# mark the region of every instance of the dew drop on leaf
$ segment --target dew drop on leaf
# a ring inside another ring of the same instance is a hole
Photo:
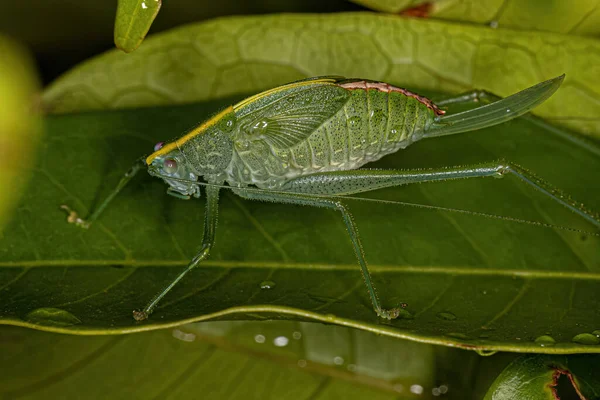
[[[402,308],[398,310],[399,313],[397,319],[414,319],[414,317],[412,313]]]
[[[45,307],[43,308],[39,308],[32,311],[26,315],[25,320],[32,323],[40,325],[63,327],[75,325],[81,323],[81,320],[69,312],[58,308]]]
[[[440,312],[435,315],[440,319],[451,321],[456,320],[457,316],[450,312]]]
[[[587,333],[582,333],[573,337],[572,340],[573,342],[585,345],[596,345],[600,344],[600,338],[597,336],[593,334]]]
[[[475,350],[478,355],[486,357],[489,356],[491,356],[497,353],[499,351],[495,350],[478,349],[476,350]]]
[[[444,336],[446,336],[454,338],[466,340],[467,340],[471,338],[467,335],[462,333],[449,333]]]
[[[274,288],[276,284],[272,281],[268,280],[260,283],[260,288],[263,290],[268,290]]]
[[[553,346],[556,342],[554,338],[548,335],[544,335],[537,337],[534,341],[534,342],[542,347],[546,347]]]

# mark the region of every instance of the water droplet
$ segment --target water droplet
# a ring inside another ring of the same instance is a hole
[[[371,122],[373,125],[378,126],[382,124],[386,120],[387,116],[385,112],[381,109],[375,109],[377,110],[373,110],[370,116]]]
[[[444,394],[448,392],[448,386],[446,385],[440,385],[439,388],[441,394]]]
[[[499,351],[495,350],[478,349],[476,350],[475,350],[478,355],[486,357],[489,356],[491,356],[497,353]]]
[[[265,131],[267,129],[268,125],[268,121],[265,119],[266,120],[261,120],[259,121],[252,127],[256,132],[261,133]]]
[[[419,395],[423,393],[423,388],[421,385],[415,384],[413,385],[411,385],[410,390],[412,393]]]
[[[297,340],[301,339],[302,335],[302,333],[298,331],[294,331],[292,337]]]
[[[595,330],[591,333],[593,334],[600,338],[600,330]]]
[[[283,336],[277,336],[273,341],[274,345],[277,347],[285,347],[289,343],[289,339],[287,337]]]
[[[499,24],[498,25],[498,21],[494,20],[489,23],[490,28],[495,29],[497,29]]]
[[[399,137],[402,132],[402,127],[397,126],[393,126],[391,130],[390,128],[390,134],[388,138],[389,139],[395,139]]]
[[[256,343],[264,343],[266,339],[264,335],[260,334],[256,334],[258,335],[255,335],[254,339]]]
[[[596,345],[600,344],[600,338],[594,334],[586,333],[575,335],[572,339],[573,342],[585,345]]]
[[[172,332],[173,337],[182,341],[188,342],[192,342],[196,339],[196,335],[193,333],[187,333],[182,331],[178,329],[174,329]]]
[[[414,317],[411,312],[403,308],[399,308],[401,309],[398,309],[398,315],[397,319],[408,319],[406,320],[414,319]]]
[[[339,365],[343,365],[344,361],[345,360],[341,357],[339,356],[335,356],[333,360],[334,364]]]
[[[348,123],[351,128],[358,128],[362,121],[362,118],[359,116],[353,116],[348,119]]]
[[[307,363],[307,361],[303,359],[299,359],[301,360],[298,360],[297,365],[302,368],[306,367]]]
[[[435,387],[433,388],[432,389],[432,395],[435,396],[439,396],[441,393],[439,389],[440,388]]]
[[[462,333],[449,333],[444,336],[446,336],[454,338],[466,340],[470,339],[470,337]]]
[[[555,345],[556,342],[554,338],[548,335],[544,335],[537,337],[534,341],[534,342],[542,347],[549,347]]]
[[[276,284],[272,281],[268,280],[260,283],[260,288],[263,290],[268,290],[274,288]]]
[[[347,366],[347,370],[351,372],[356,372],[357,368],[358,367],[354,364],[348,364]]]
[[[395,392],[402,393],[404,390],[404,386],[402,384],[398,383],[396,384],[394,384],[393,388]]]
[[[511,109],[507,108],[506,111],[508,113],[512,112],[511,111]]]
[[[36,309],[27,314],[25,318],[28,322],[41,325],[63,327],[75,325],[82,322],[74,315],[67,311],[57,308],[45,307]]]
[[[450,312],[440,312],[435,315],[440,319],[451,321],[456,320],[457,316]]]

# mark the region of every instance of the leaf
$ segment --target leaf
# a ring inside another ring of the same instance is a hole
[[[195,399],[201,392],[204,399],[303,399],[314,398],[379,399],[431,399],[432,393],[445,394],[446,399],[458,399],[469,390],[468,382],[473,378],[478,357],[473,353],[396,340],[353,329],[312,323],[282,321],[253,323],[232,321],[206,323],[175,329],[121,336],[75,337],[6,327],[0,330],[0,347],[5,361],[0,368],[0,395],[4,398],[80,398],[83,392],[87,398],[160,398]],[[462,364],[462,376],[457,375],[453,363]]]
[[[475,1],[471,0],[351,0],[374,10],[395,14],[404,13],[411,10],[426,7],[426,13],[428,17],[463,22],[472,22],[505,28],[544,31],[568,34],[596,36],[600,35],[600,9],[598,0],[581,0],[568,2],[537,0],[530,0],[515,2],[500,0]]]
[[[581,400],[588,400],[600,398],[600,378],[597,367],[600,362],[600,356],[596,355],[558,356],[536,355],[532,356],[524,355],[513,361],[496,379],[485,396],[485,400],[553,400],[565,397],[561,394],[567,391],[566,385],[571,386],[568,391],[576,393]],[[559,380],[564,377],[565,383],[562,388]]]
[[[31,167],[41,131],[40,121],[35,114],[35,97],[39,89],[39,85],[30,56],[22,47],[5,37],[0,35],[0,98],[2,102],[0,109],[0,189],[0,232],[10,218],[27,181],[26,171]]]
[[[138,48],[141,43],[144,39],[159,11],[162,4],[162,0],[119,0],[117,10],[115,21],[114,40],[117,47],[127,53],[131,52]]]
[[[382,302],[386,308],[408,302],[406,318],[387,322],[377,318],[371,306],[342,221],[337,212],[306,207],[245,201],[226,191],[222,196],[216,246],[204,266],[191,272],[165,299],[147,322],[135,323],[130,313],[141,307],[186,265],[198,248],[202,234],[203,200],[182,201],[166,195],[163,183],[145,175],[132,182],[87,232],[67,223],[59,206],[65,203],[83,214],[107,195],[135,159],[151,151],[154,143],[179,135],[216,110],[233,103],[234,99],[208,104],[62,115],[47,118],[48,139],[29,189],[0,246],[1,322],[60,332],[95,334],[133,332],[179,325],[184,322],[217,319],[307,319],[355,327],[390,336],[464,348],[556,353],[600,351],[600,345],[570,341],[574,336],[598,329],[600,238],[584,233],[594,227],[513,178],[444,182],[381,190],[370,194],[379,199],[426,204],[496,214],[570,227],[581,230],[572,232],[447,211],[354,201],[347,202],[353,212]],[[383,168],[421,168],[475,163],[504,157],[530,169],[595,210],[600,209],[598,148],[543,123],[519,119],[494,128],[420,142],[368,166]],[[536,343],[534,339],[549,332],[556,341],[554,346]]]
[[[600,70],[589,67],[599,63],[600,44],[597,40],[547,33],[499,30],[427,20],[414,20],[363,13],[321,15],[280,15],[253,17],[232,17],[186,26],[149,38],[141,49],[127,56],[116,50],[97,57],[73,69],[49,87],[43,97],[46,106],[56,112],[184,103],[243,93],[251,93],[308,76],[321,75],[338,75],[379,80],[398,85],[449,92],[458,92],[474,88],[485,89],[502,96],[511,94],[544,80],[566,73],[566,78],[561,90],[534,112],[559,124],[600,138],[600,120],[596,117],[600,112]]]

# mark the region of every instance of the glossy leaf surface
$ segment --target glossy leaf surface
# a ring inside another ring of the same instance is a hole
[[[75,68],[49,87],[43,97],[46,107],[56,112],[182,103],[204,100],[242,93],[252,93],[305,77],[330,74],[378,80],[398,85],[450,92],[459,92],[474,88],[485,89],[502,96],[511,94],[544,80],[566,73],[564,85],[548,102],[536,109],[536,113],[555,122],[592,136],[600,137],[600,121],[595,117],[599,114],[600,70],[589,66],[599,64],[600,42],[594,39],[543,32],[496,30],[477,26],[363,13],[343,13],[324,15],[277,15],[254,17],[230,17],[182,27],[146,39],[144,46],[128,56],[117,50],[106,53]]]
[[[30,187],[0,248],[2,322],[64,332],[91,334],[139,331],[177,325],[187,321],[213,319],[309,319],[352,326],[392,336],[468,348],[538,352],[600,352],[599,344],[571,340],[578,335],[600,329],[597,310],[600,306],[599,288],[600,238],[586,233],[595,229],[586,222],[512,178],[424,184],[378,191],[368,197],[471,210],[561,225],[583,231],[572,232],[447,211],[359,201],[347,201],[363,238],[364,247],[384,307],[407,303],[405,318],[389,322],[378,320],[371,307],[340,216],[327,210],[245,201],[228,192],[223,192],[216,246],[210,259],[178,285],[146,323],[134,323],[130,312],[142,306],[186,264],[201,243],[203,200],[183,201],[167,196],[163,183],[144,175],[129,185],[95,225],[86,231],[68,224],[60,205],[67,204],[82,213],[103,198],[138,156],[149,153],[156,142],[178,135],[234,99],[205,105],[76,114],[47,118],[48,136]],[[594,209],[600,209],[597,180],[600,169],[597,147],[523,119],[489,129],[421,142],[371,165],[384,168],[427,168],[487,161],[504,157],[532,170]],[[549,332],[555,341],[552,345],[536,343],[534,339]]]
[[[503,0],[432,0],[428,1],[420,0],[353,0],[354,2],[374,10],[390,13],[397,13],[464,22],[472,22],[489,25],[494,28],[506,28],[544,31],[578,35],[585,35],[596,36],[600,34],[600,2],[596,0],[554,1],[550,2],[545,0],[526,0],[515,2]]]
[[[306,322],[279,321],[275,322],[212,322],[172,329],[124,336],[77,337],[6,327],[0,329],[1,347],[4,362],[0,366],[0,395],[4,398],[80,398],[83,392],[86,398],[159,398],[196,399],[201,392],[204,399],[322,399],[334,398],[391,400],[432,399],[441,394],[448,400],[462,400],[474,378],[479,357],[470,352],[396,340],[353,329]],[[453,367],[456,362],[462,364],[460,376]]]

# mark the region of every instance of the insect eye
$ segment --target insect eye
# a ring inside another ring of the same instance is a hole
[[[154,151],[158,151],[159,150],[163,147],[165,142],[160,142],[156,143],[154,147]]]
[[[163,164],[163,168],[164,170],[167,174],[171,174],[176,172],[178,168],[176,160],[172,159],[166,159]]]

